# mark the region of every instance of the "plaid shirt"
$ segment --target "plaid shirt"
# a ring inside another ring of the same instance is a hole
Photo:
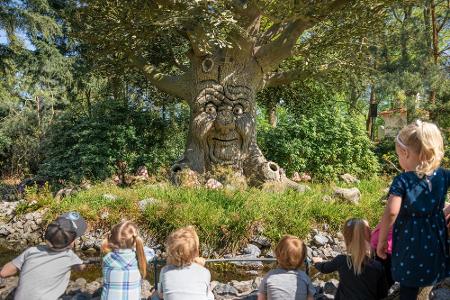
[[[139,271],[136,253],[133,249],[119,249],[109,253],[103,257],[103,287],[101,299],[104,300],[139,300],[141,297],[141,281],[142,279]],[[147,262],[153,259],[155,255],[153,250],[146,247],[145,251]]]

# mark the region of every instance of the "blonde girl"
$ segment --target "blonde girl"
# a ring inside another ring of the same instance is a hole
[[[353,218],[346,221],[344,225],[343,232],[347,253],[347,255],[339,255],[331,261],[325,262],[319,262],[314,265],[321,273],[329,273],[338,271],[340,280],[335,299],[342,300],[346,299],[363,300],[371,300],[382,299],[387,296],[388,289],[384,270],[381,263],[370,258],[370,229],[366,220],[362,219]],[[321,259],[314,259],[315,263]]]
[[[103,241],[102,250],[104,254],[102,267],[103,275],[103,287],[101,299],[104,300],[136,299],[137,300],[141,298],[141,282],[146,276],[146,270],[147,264],[155,255],[152,249],[145,247],[136,225],[130,221],[123,221],[113,227],[109,236]]]
[[[205,262],[199,255],[199,238],[193,226],[187,226],[179,229],[170,234],[166,243],[167,265],[161,270],[158,288],[159,297],[168,300],[212,300],[213,296],[210,289],[210,284],[211,276],[209,271],[203,266]]]
[[[305,272],[300,269],[304,262],[307,250],[305,244],[301,240],[294,236],[289,235],[285,235],[279,242],[275,250],[278,266],[276,269],[269,271],[260,284],[258,296],[258,300],[310,300],[314,299],[315,289],[310,279]]]
[[[446,224],[443,210],[447,191],[450,184],[450,172],[439,167],[444,154],[443,139],[440,131],[436,125],[418,120],[402,129],[396,137],[396,150],[400,165],[405,172],[394,178],[390,188],[388,202],[381,220],[379,242],[377,248],[377,255],[382,258],[386,258],[388,229],[393,225],[392,270],[393,280],[400,282],[400,299],[416,299],[420,288],[436,283],[449,275],[449,260]]]

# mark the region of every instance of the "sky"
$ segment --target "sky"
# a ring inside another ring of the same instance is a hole
[[[17,35],[23,42],[24,40],[25,47],[26,49],[31,50],[35,50],[35,48],[29,39],[27,38],[25,33],[21,31],[19,31],[18,30]],[[0,44],[6,45],[8,42],[7,35],[4,29],[0,28]]]

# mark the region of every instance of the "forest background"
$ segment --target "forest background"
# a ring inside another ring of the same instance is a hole
[[[182,154],[185,144],[189,118],[188,105],[156,89],[144,74],[123,64],[119,57],[105,55],[100,59],[87,42],[77,14],[82,2],[57,0],[1,0],[0,5],[0,177],[7,178],[35,177],[55,182],[78,183],[84,180],[102,181],[118,172],[118,162],[126,162],[127,172],[133,172],[144,164],[154,176],[165,176],[172,163]],[[302,64],[304,73],[289,85],[264,89],[258,96],[258,142],[266,157],[279,163],[290,177],[295,172],[307,172],[316,181],[334,181],[340,174],[347,173],[362,177],[397,171],[391,165],[396,163],[392,139],[378,140],[376,130],[383,123],[373,112],[406,108],[408,121],[420,117],[437,123],[444,132],[447,145],[450,137],[450,43],[449,0],[423,0],[419,1],[393,1],[379,10],[377,16],[365,15],[359,6],[348,9],[346,17],[358,19],[358,24],[338,26],[333,20],[322,22],[308,30],[305,36],[309,39],[298,55],[288,60],[285,64]],[[150,38],[152,60],[171,72],[173,65],[180,64],[182,49],[176,39],[156,33]],[[105,34],[108,28],[93,27],[91,33]],[[447,146],[447,166],[450,154]],[[367,1],[369,5],[378,1]],[[218,11],[210,10],[212,15]]]

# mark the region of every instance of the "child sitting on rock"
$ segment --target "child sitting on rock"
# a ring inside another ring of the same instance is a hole
[[[366,220],[354,218],[345,221],[343,232],[347,253],[347,255],[339,255],[332,260],[327,262],[320,262],[321,258],[312,258],[315,263],[315,267],[322,273],[329,273],[338,271],[340,282],[335,297],[336,300],[343,300],[347,299],[358,300],[373,300],[382,299],[387,296],[388,290],[384,269],[381,263],[370,258],[370,229]]]
[[[211,276],[209,270],[204,267],[205,262],[204,259],[199,257],[199,239],[195,230],[191,225],[177,230],[169,235],[166,245],[167,259],[167,265],[161,269],[158,287],[159,297],[168,300],[210,300],[214,299],[210,287]]]
[[[278,266],[276,269],[269,271],[260,284],[258,296],[258,300],[312,300],[316,291],[309,278],[304,271],[300,269],[304,262],[307,250],[305,245],[301,240],[294,236],[289,235],[285,235],[278,244],[275,250]]]
[[[136,225],[130,221],[123,221],[113,227],[109,236],[102,244],[102,251],[107,254],[103,258],[103,287],[101,300],[122,300],[141,299],[141,282],[146,276],[147,263],[155,257],[153,249],[145,247],[142,239],[139,235],[138,229]]]
[[[83,262],[72,250],[76,238],[82,236],[86,230],[87,226],[85,220],[76,212],[70,212],[62,215],[48,225],[45,234],[46,245],[41,245],[29,248],[3,267],[0,273],[0,277],[14,276],[20,269],[19,283],[15,293],[15,300],[27,300],[31,299],[40,300],[56,300],[64,293],[68,285],[72,267],[78,270],[84,269]]]

